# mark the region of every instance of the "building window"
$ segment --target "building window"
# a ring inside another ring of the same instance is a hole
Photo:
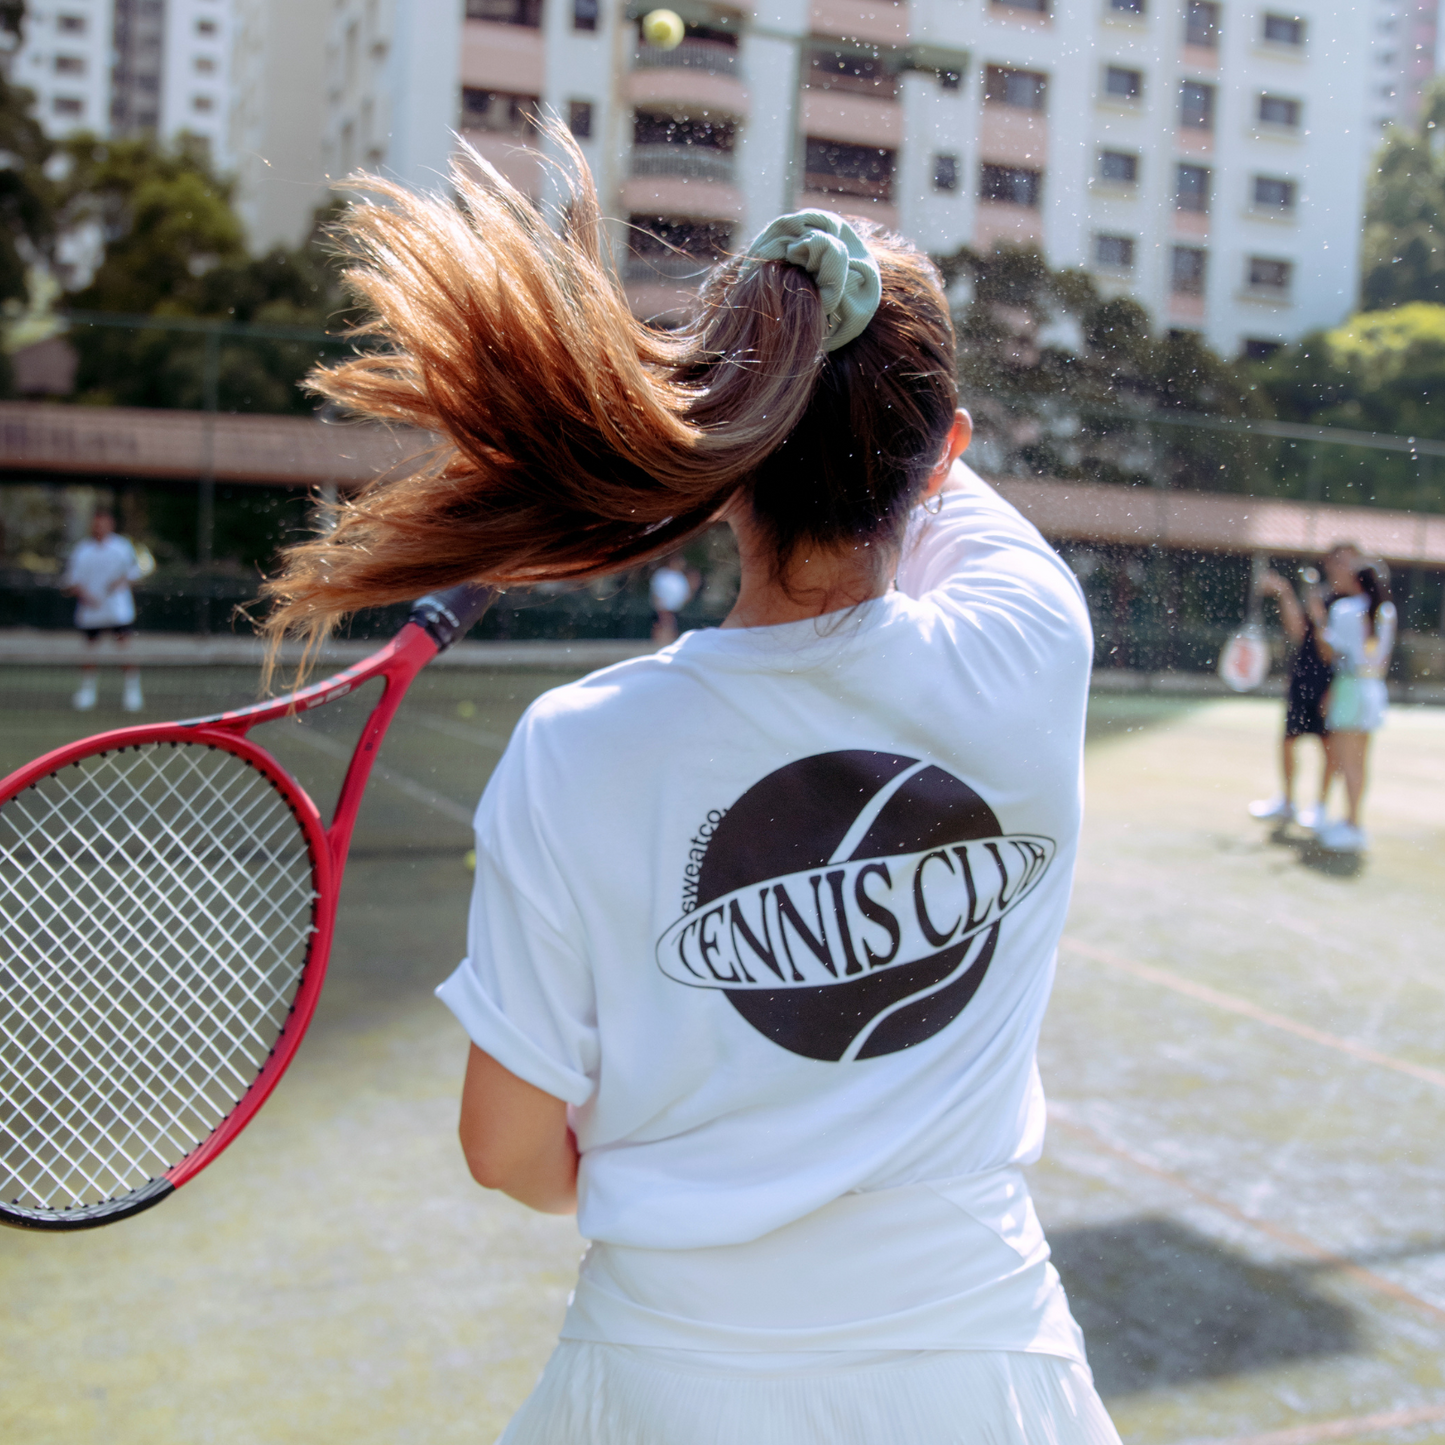
[[[1207,252],[1201,248],[1177,246],[1172,249],[1171,266],[1171,291],[1177,295],[1200,296],[1204,295],[1207,260]]]
[[[1114,235],[1098,235],[1095,242],[1095,263],[1101,267],[1116,270],[1130,270],[1134,267],[1135,243],[1134,238]]]
[[[1143,76],[1140,71],[1116,66],[1107,66],[1105,73],[1105,91],[1110,97],[1129,102],[1137,102],[1142,95],[1143,83]]]
[[[535,130],[539,124],[540,98],[530,95],[490,91],[464,86],[462,93],[461,128],[524,136]]]
[[[1297,129],[1300,124],[1301,108],[1300,101],[1262,93],[1259,98],[1258,116],[1261,124]]]
[[[192,97],[191,107],[194,112],[202,114],[213,112],[215,105],[214,100],[211,96],[198,95]]]
[[[1186,128],[1212,131],[1214,127],[1215,90],[1213,86],[1193,81],[1186,81],[1181,84],[1180,103],[1180,125]]]
[[[1269,43],[1299,47],[1303,46],[1305,39],[1305,23],[1301,18],[1267,13],[1263,18],[1263,39]]]
[[[1145,5],[1144,0],[1109,0],[1109,7],[1112,12],[1132,16],[1142,17],[1145,13]]]
[[[876,51],[857,51],[829,48],[813,50],[808,57],[807,86],[814,89],[847,91],[885,98],[897,96],[897,77]]]
[[[1287,261],[1252,256],[1248,262],[1248,282],[1250,289],[1281,295],[1287,294],[1291,285],[1293,265]]]
[[[87,18],[79,15],[63,14],[57,17],[57,25],[61,32],[71,34],[80,34],[85,32],[87,28]]]
[[[953,154],[936,154],[933,158],[933,187],[935,191],[952,193],[957,190],[959,178],[959,158]]]
[[[74,117],[82,115],[84,110],[83,101],[77,98],[56,96],[52,98],[51,108],[55,115],[63,117]]]
[[[1048,14],[1050,7],[1049,0],[992,0],[992,4],[996,8],[1018,10],[1042,14]]]
[[[1133,186],[1138,180],[1139,159],[1136,154],[1109,150],[1099,152],[1097,171],[1098,179],[1110,183]]]
[[[626,267],[626,279],[647,281],[661,278],[692,279],[727,253],[732,244],[732,227],[726,223],[688,218],[635,215],[629,216],[629,254]]]
[[[572,100],[569,104],[569,129],[572,135],[580,139],[590,139],[593,132],[593,106],[592,102]]]
[[[1189,164],[1180,164],[1177,168],[1176,195],[1176,210],[1198,213],[1208,213],[1210,204],[1211,174],[1210,168]]]
[[[986,164],[981,169],[979,196],[981,200],[1037,208],[1040,202],[1042,173],[1033,169]]]
[[[212,57],[199,56],[194,59],[194,68],[197,73],[207,74],[214,73],[217,68],[216,62]]]
[[[1218,48],[1220,11],[1219,5],[1208,0],[1191,0],[1186,9],[1185,43],[1192,46],[1213,49]]]
[[[205,37],[215,37],[218,29],[216,21],[209,19],[198,19],[195,28],[198,35]]]
[[[534,28],[541,28],[541,0],[466,0],[466,19]]]
[[[634,118],[634,145],[683,147],[732,152],[735,144],[736,129],[734,121],[699,117],[680,116],[662,112],[636,111]]]
[[[1253,200],[1255,207],[1283,211],[1292,211],[1296,203],[1296,184],[1290,180],[1256,175],[1254,179]]]
[[[594,31],[598,28],[599,10],[598,0],[573,0],[573,29],[577,31]]]
[[[807,137],[805,147],[805,187],[809,190],[888,202],[892,199],[892,185],[896,156],[894,150],[848,144],[820,138]]]
[[[1283,343],[1277,340],[1256,338],[1245,338],[1243,352],[1245,359],[1252,361],[1264,361],[1269,359],[1279,352],[1283,347]]]
[[[938,76],[941,89],[948,91],[960,91],[962,86],[962,71],[945,69],[939,71]]]
[[[985,103],[1005,105],[1038,111],[1044,110],[1046,101],[1047,76],[1037,72],[992,65],[985,68]]]
[[[84,57],[57,55],[54,60],[54,69],[58,74],[75,75],[84,74],[86,69]]]

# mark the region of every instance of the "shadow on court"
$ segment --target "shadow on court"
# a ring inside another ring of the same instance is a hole
[[[1309,1267],[1271,1267],[1256,1263],[1174,1219],[1145,1217],[1053,1232],[1050,1245],[1074,1313],[1085,1334],[1096,1383],[1104,1398],[1274,1368],[1294,1362],[1354,1352],[1362,1343],[1356,1311],[1316,1292]]]

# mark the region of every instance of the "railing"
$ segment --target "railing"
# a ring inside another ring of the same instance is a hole
[[[890,74],[875,77],[854,75],[844,72],[832,72],[815,67],[806,74],[805,83],[808,89],[824,91],[840,91],[887,100],[897,100],[899,90],[897,77]]]
[[[737,47],[722,42],[698,39],[684,39],[676,48],[668,49],[642,44],[638,45],[634,53],[633,68],[693,69],[736,77],[741,74]]]
[[[820,172],[806,172],[804,178],[804,188],[809,191],[887,202],[892,200],[892,177],[882,178],[852,177]]]
[[[732,153],[709,147],[661,144],[635,145],[631,155],[631,175],[636,176],[671,176],[719,182],[732,182],[734,178],[734,159]]]
[[[639,255],[634,253],[628,256],[625,267],[625,280],[632,282],[649,282],[663,280],[698,281],[715,263],[715,258],[673,253],[660,253],[652,255]]]

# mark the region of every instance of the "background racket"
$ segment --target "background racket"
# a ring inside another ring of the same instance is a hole
[[[495,593],[469,585],[423,599],[396,639],[354,667],[286,697],[208,718],[116,730],[58,749],[0,782],[0,1223],[43,1229],[86,1228],[128,1217],[160,1201],[212,1161],[250,1121],[289,1064],[316,1007],[330,950],[337,898],[356,814],[380,741],[416,672],[480,618]],[[270,754],[245,735],[260,722],[326,705],[378,676],[385,684],[352,754],[329,829],[305,791]]]

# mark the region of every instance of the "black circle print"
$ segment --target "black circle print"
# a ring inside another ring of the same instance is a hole
[[[720,990],[743,1018],[772,1041],[804,1057],[830,1061],[886,1055],[930,1039],[961,1014],[981,984],[997,946],[1001,915],[1033,887],[1053,856],[1049,839],[1003,835],[996,815],[971,788],[944,770],[905,756],[856,749],[818,755],[781,767],[750,788],[718,821],[697,871],[696,905],[658,940],[658,962],[678,982]]]

